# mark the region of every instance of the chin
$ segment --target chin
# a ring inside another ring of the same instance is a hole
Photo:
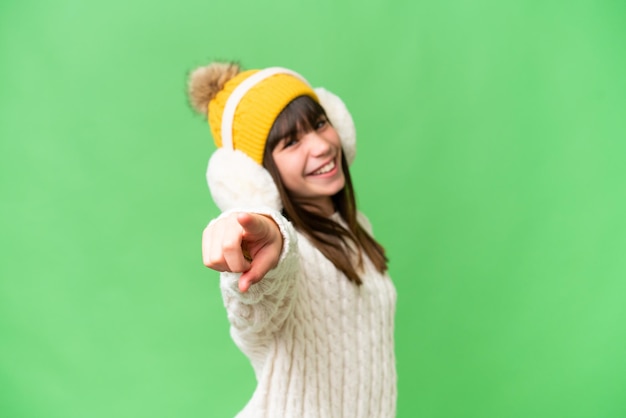
[[[340,185],[337,185],[337,187],[333,188],[334,190],[331,194],[331,196],[333,196],[341,192],[345,187],[345,179],[342,179]]]

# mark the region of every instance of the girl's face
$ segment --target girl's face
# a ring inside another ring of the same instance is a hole
[[[273,159],[285,187],[299,204],[321,211],[325,215],[330,215],[335,211],[331,197],[341,190],[345,184],[345,179],[341,163],[341,143],[338,135],[334,128],[328,121],[325,115],[321,115],[312,130],[298,134],[295,139],[288,136],[280,141],[272,152]]]

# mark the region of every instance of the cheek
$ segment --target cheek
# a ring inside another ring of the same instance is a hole
[[[335,146],[340,147],[341,145],[341,140],[335,128],[333,127],[331,135],[330,133],[329,142],[333,143]]]
[[[275,164],[278,171],[282,179],[283,178],[284,178],[289,170],[288,167],[288,161],[284,158],[280,158],[283,156],[274,159],[275,163]]]
[[[288,189],[293,186],[297,177],[298,169],[294,163],[293,159],[285,158],[279,158],[274,160],[281,179],[284,185]]]

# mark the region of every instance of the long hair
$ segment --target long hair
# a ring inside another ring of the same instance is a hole
[[[348,164],[342,151],[341,163],[345,179],[345,186],[331,198],[335,208],[345,222],[347,227],[297,204],[292,195],[284,186],[271,153],[282,139],[297,139],[299,135],[310,132],[321,117],[326,116],[324,109],[309,96],[300,96],[289,103],[276,119],[269,133],[264,153],[263,166],[268,170],[277,186],[283,205],[283,214],[295,227],[309,238],[315,247],[339,269],[350,280],[360,285],[362,282],[359,274],[363,266],[363,252],[370,259],[377,270],[382,273],[387,270],[387,260],[384,249],[373,237],[368,234],[358,222],[356,202]]]

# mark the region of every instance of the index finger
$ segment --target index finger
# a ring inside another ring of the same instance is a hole
[[[268,218],[264,215],[242,212],[237,215],[237,221],[241,226],[243,228],[244,236],[248,235],[251,236],[261,235],[267,232],[267,226],[264,221]]]

